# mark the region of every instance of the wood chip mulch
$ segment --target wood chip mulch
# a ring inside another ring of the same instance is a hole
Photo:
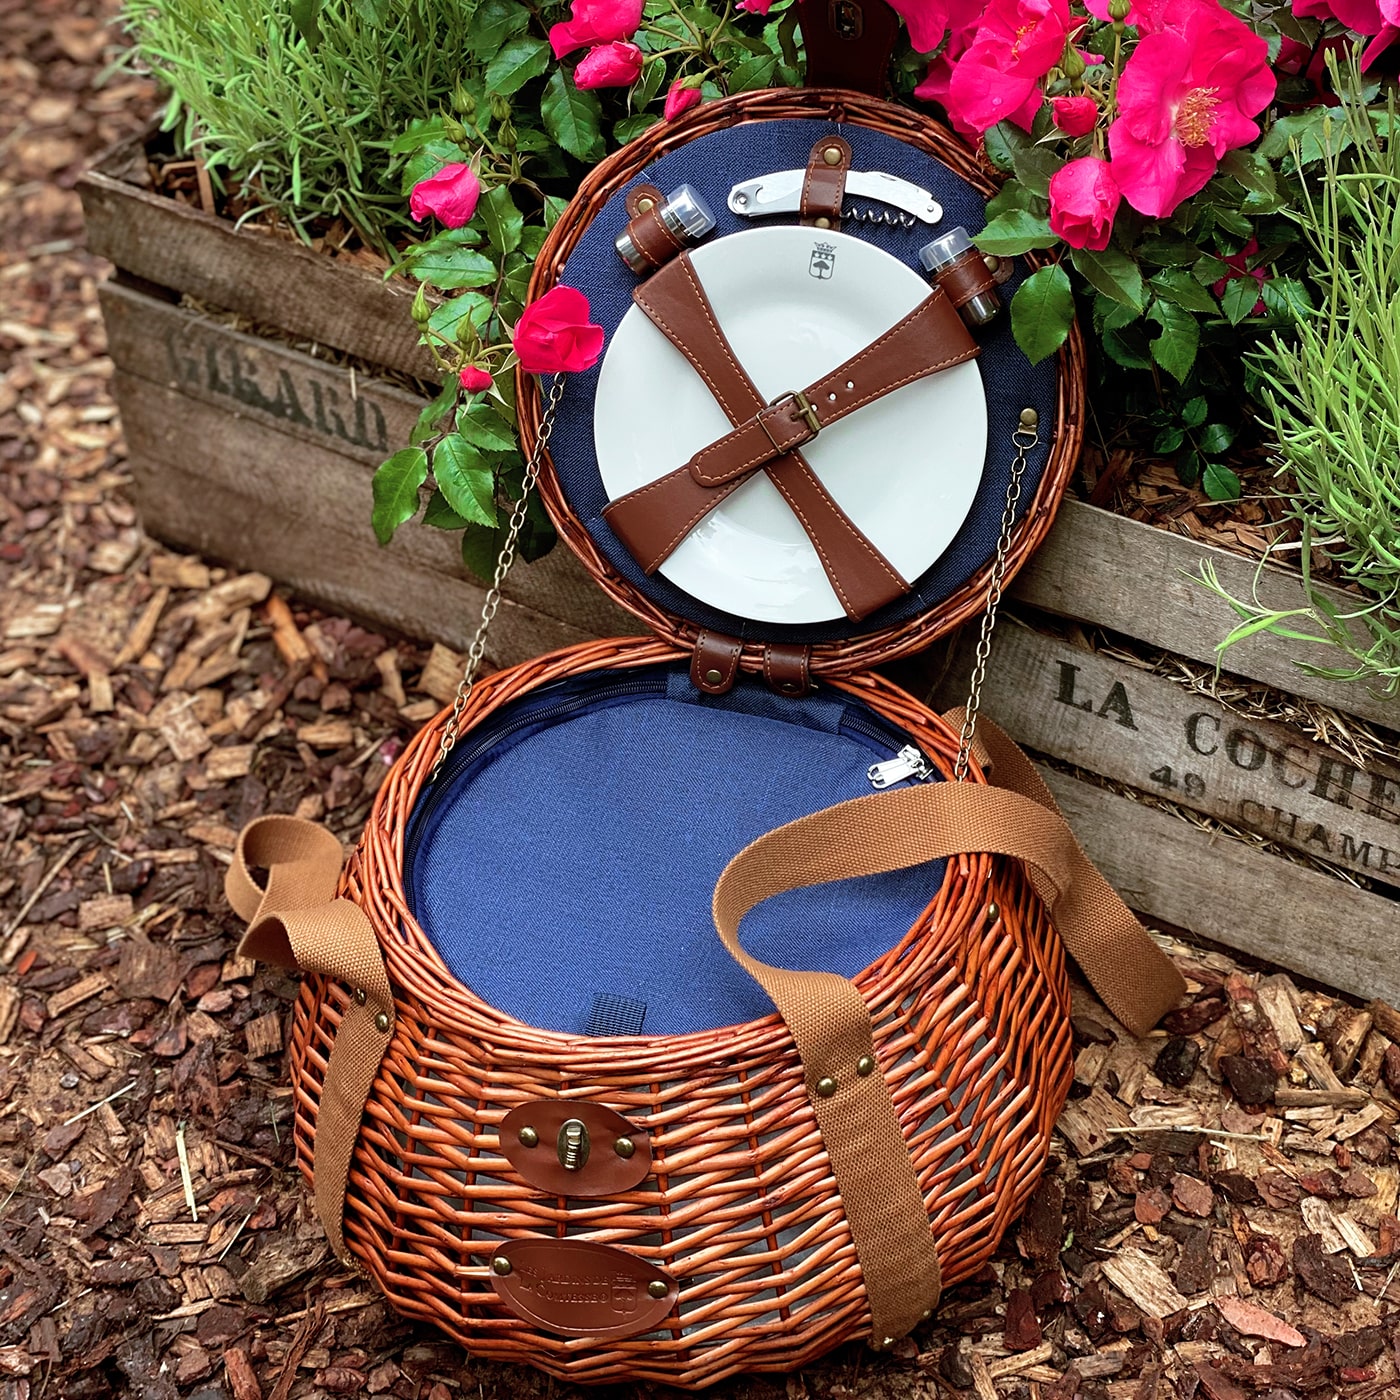
[[[155,98],[140,77],[96,78],[115,51],[109,0],[67,5],[0,0],[0,884],[0,1400],[268,1400],[365,1394],[413,1400],[660,1399],[655,1386],[578,1389],[472,1359],[433,1332],[393,1317],[370,1287],[332,1261],[291,1164],[291,1110],[280,1057],[293,981],[235,957],[237,926],[220,893],[236,829],[260,811],[300,812],[351,838],[405,738],[451,693],[456,657],[380,636],[282,597],[264,577],[229,572],[146,539],[131,508],[94,287],[102,267],[84,252],[72,181],[84,158],[143,121]],[[852,1345],[799,1376],[733,1381],[711,1392],[725,1400],[926,1400],[943,1395],[992,1400],[1319,1400],[1400,1394],[1400,1156],[1400,1013],[1379,1003],[1366,1008],[1198,949],[1174,946],[1193,993],[1157,1036],[1136,1043],[1087,992],[1076,991],[1077,1075],[1047,1176],[991,1267],[947,1296],[936,1320],[882,1358]]]

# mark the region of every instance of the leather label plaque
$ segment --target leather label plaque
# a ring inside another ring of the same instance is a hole
[[[536,1100],[509,1111],[500,1128],[500,1151],[528,1185],[555,1195],[588,1198],[616,1195],[636,1188],[651,1170],[651,1149],[648,1134],[608,1107],[575,1100]]]
[[[538,1238],[513,1240],[499,1246],[490,1259],[491,1282],[498,1296],[518,1316],[546,1330],[570,1336],[617,1339],[655,1330],[674,1308],[679,1290],[676,1281],[654,1266],[623,1249],[582,1240]]]

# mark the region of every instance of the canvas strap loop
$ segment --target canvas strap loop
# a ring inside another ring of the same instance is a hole
[[[316,1209],[335,1254],[344,1262],[352,1263],[342,1235],[346,1186],[365,1104],[392,1035],[395,1009],[383,957],[369,919],[353,901],[334,897],[343,860],[340,843],[330,832],[310,822],[290,816],[269,816],[251,822],[241,833],[224,884],[229,903],[249,925],[238,947],[240,956],[253,957],[307,973],[317,973],[346,984],[353,998],[340,1020],[327,1065],[318,1112],[313,1161]],[[269,871],[265,890],[253,878],[253,867]]]
[[[854,1071],[861,1055],[872,1055],[870,1014],[853,984],[835,974],[785,971],[759,962],[741,949],[737,933],[744,914],[768,898],[800,887],[896,870],[967,852],[1000,854],[1022,861],[1064,944],[1111,1011],[1136,1035],[1144,1035],[1185,991],[1184,979],[1086,857],[1030,761],[1002,730],[983,719],[978,737],[993,766],[990,784],[937,782],[858,798],[796,820],[759,838],[734,857],[719,879],[713,901],[714,922],[727,949],[770,995],[793,1034],[856,1248],[872,1313],[872,1340],[879,1345],[910,1330],[937,1298],[940,1278],[928,1215],[890,1094],[878,1066],[863,1078]],[[828,1097],[814,1091],[821,1076],[835,1081]],[[956,729],[962,718],[956,710],[944,718]]]

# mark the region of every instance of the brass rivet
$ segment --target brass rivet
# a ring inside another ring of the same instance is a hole
[[[353,993],[354,999],[357,1004],[362,1006],[366,1004],[367,1000],[367,994],[365,990],[356,988]]]
[[[390,1018],[385,1012],[379,1012],[375,1018],[375,1026],[381,1032],[388,1032],[390,1028]]]
[[[985,266],[989,272],[994,273],[998,271],[1001,264],[998,255],[986,254],[983,259]]]
[[[539,1137],[537,1130],[530,1126],[525,1126],[519,1131],[518,1138],[521,1145],[527,1148],[533,1148],[538,1145]]]
[[[892,1346],[895,1339],[892,1337],[885,1337],[881,1344],[883,1348],[888,1348]]]
[[[823,159],[826,164],[833,166],[839,164],[842,158],[842,153],[839,147],[833,146],[826,147],[823,151]]]
[[[815,1091],[818,1096],[828,1098],[834,1095],[837,1086],[835,1079],[828,1076],[818,1080],[815,1086]]]
[[[932,1314],[932,1309],[926,1309],[921,1314],[921,1320],[927,1320],[931,1318]]]
[[[1020,426],[1029,430],[1033,430],[1038,427],[1039,416],[1037,411],[1033,408],[1028,407],[1022,410],[1020,416]]]
[[[498,1276],[507,1276],[512,1273],[513,1267],[510,1260],[503,1256],[494,1256],[491,1262],[491,1270]]]
[[[643,197],[636,202],[636,208],[639,214],[643,214],[651,211],[655,205],[655,201],[649,197]]]
[[[658,1279],[650,1282],[647,1286],[647,1291],[650,1296],[655,1299],[660,1299],[665,1297],[669,1291],[669,1286],[663,1281]]]
[[[997,903],[992,902],[988,904],[985,918],[988,926],[994,925],[1001,918],[1001,912]]]
[[[624,1159],[629,1159],[635,1154],[636,1146],[632,1139],[624,1136],[617,1139],[614,1145],[615,1154]]]
[[[799,683],[793,682],[782,683],[781,689],[783,693],[793,695],[800,693],[802,688]]]
[[[859,1058],[856,1064],[856,1070],[858,1075],[862,1077],[869,1076],[873,1071],[875,1067],[875,1061],[872,1056],[866,1055]]]
[[[831,221],[827,216],[822,216],[817,218],[814,222],[815,227],[822,229],[831,229]]]
[[[704,678],[706,684],[713,685],[719,684],[723,680],[721,672],[717,669],[712,668],[706,671]]]

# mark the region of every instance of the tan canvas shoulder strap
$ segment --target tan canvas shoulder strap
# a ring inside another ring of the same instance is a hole
[[[369,919],[355,903],[335,896],[343,859],[341,845],[328,830],[291,816],[268,816],[250,823],[240,835],[224,884],[233,910],[249,922],[238,954],[333,978],[352,989],[352,1002],[341,1018],[327,1065],[318,1111],[313,1160],[316,1208],[334,1252],[344,1262],[351,1262],[342,1232],[346,1184],[366,1101],[393,1032],[394,1005],[383,957]],[[265,890],[253,878],[254,867],[269,871]]]

